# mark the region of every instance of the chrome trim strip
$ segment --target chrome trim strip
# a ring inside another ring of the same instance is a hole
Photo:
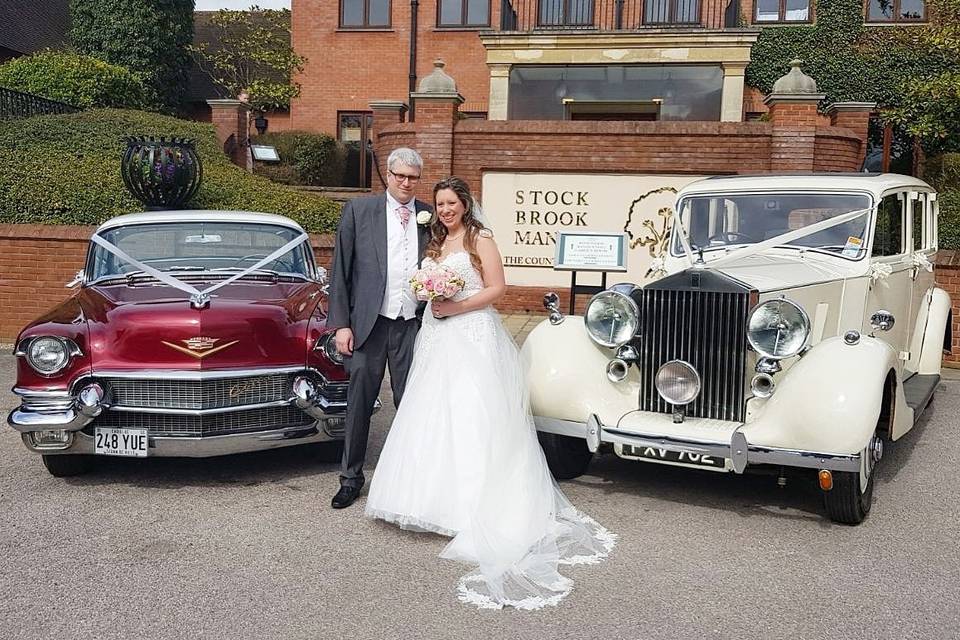
[[[65,411],[45,412],[37,412],[26,410],[22,407],[12,411],[8,416],[7,421],[10,426],[17,431],[22,433],[39,430],[56,429],[61,429],[69,431],[77,431],[83,428],[93,420],[93,416],[87,416],[71,407]]]
[[[122,406],[112,405],[109,410],[120,412],[160,414],[183,415],[200,416],[227,413],[290,405],[293,401],[288,399],[254,404],[240,405],[207,409],[180,409],[130,406],[126,405]]]
[[[35,390],[18,387],[13,387],[12,392],[22,398],[30,396],[38,398],[73,398],[69,390]]]
[[[292,373],[310,370],[304,366],[289,366],[285,367],[254,369],[208,370],[162,370],[150,369],[128,370],[95,370],[74,382],[76,384],[85,377],[112,378],[175,379],[180,380],[203,380],[236,377],[258,376],[274,374]]]

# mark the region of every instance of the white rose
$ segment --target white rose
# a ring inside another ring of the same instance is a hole
[[[432,219],[432,213],[426,210],[422,210],[417,213],[416,220],[417,224],[422,225],[426,225],[430,223]]]

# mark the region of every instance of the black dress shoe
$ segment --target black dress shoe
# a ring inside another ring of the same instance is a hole
[[[361,487],[358,487],[343,485],[333,498],[331,503],[333,508],[340,509],[350,506],[360,496]]]

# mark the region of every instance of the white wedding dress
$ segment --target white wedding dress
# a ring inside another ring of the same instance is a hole
[[[434,532],[453,537],[440,556],[474,565],[476,569],[461,578],[458,588],[459,600],[485,608],[537,609],[556,604],[572,590],[572,581],[559,573],[558,564],[592,564],[607,556],[617,537],[576,509],[565,498],[551,476],[533,426],[519,353],[493,307],[435,320],[429,308],[425,311],[405,392],[373,476],[365,510],[366,515],[392,522],[406,529]],[[454,300],[465,299],[483,289],[482,279],[463,250],[447,256],[442,262],[458,272],[467,284]]]

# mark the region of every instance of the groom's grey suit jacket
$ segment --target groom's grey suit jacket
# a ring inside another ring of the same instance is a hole
[[[386,193],[353,199],[344,205],[337,231],[331,278],[327,328],[351,328],[354,334],[354,348],[361,347],[372,331],[382,305],[386,285],[387,269],[387,240]],[[418,225],[418,259],[422,259],[429,237],[429,225]],[[416,224],[416,214],[422,211],[432,212],[432,208],[424,202],[414,200],[415,210],[408,224]]]

